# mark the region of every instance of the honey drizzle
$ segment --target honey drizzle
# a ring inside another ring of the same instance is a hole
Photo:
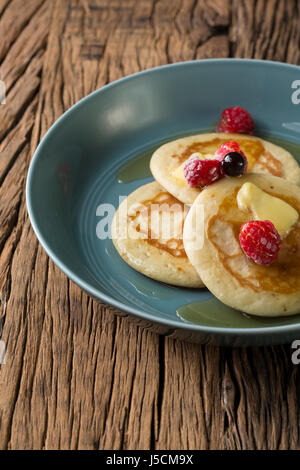
[[[151,238],[151,229],[148,222],[148,230],[146,234],[147,238],[142,239],[152,246],[162,250],[166,251],[173,256],[177,258],[187,258],[182,239],[173,238],[169,239],[166,243],[161,243],[161,241],[155,238]],[[147,220],[151,222],[151,213],[153,204],[157,205],[162,206],[166,204],[170,207],[175,204],[182,207],[182,211],[184,211],[184,205],[168,193],[166,192],[161,192],[151,199],[141,202],[142,205],[147,208]],[[135,216],[128,216],[133,222],[139,214],[138,210]],[[168,245],[172,244],[176,244],[176,248],[172,248]],[[183,234],[183,229],[184,219],[182,223],[181,231]],[[136,228],[137,231],[141,231],[140,230],[139,224]]]

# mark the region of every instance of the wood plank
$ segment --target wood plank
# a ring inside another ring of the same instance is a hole
[[[40,58],[46,46],[46,42],[48,34],[48,29],[47,24],[49,21],[49,2],[44,2],[31,18],[28,25],[22,30],[12,44],[1,65],[1,79],[5,82],[7,93],[11,87],[21,76],[34,61],[40,61]],[[24,6],[27,2],[23,2]]]
[[[44,0],[23,0],[12,0],[7,4],[3,2],[3,12],[0,21],[1,40],[0,47],[0,61],[2,61],[8,51],[19,35],[26,26],[27,23],[40,7]]]
[[[233,0],[232,5],[232,24],[231,31],[232,51],[235,57],[241,57],[285,61],[296,64],[300,64],[300,52],[299,43],[300,37],[299,24],[300,18],[299,3],[295,0],[282,1],[272,0],[248,0]]]

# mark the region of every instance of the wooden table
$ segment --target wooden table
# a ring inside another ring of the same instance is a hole
[[[292,366],[290,345],[252,349],[233,349],[189,344],[142,329],[124,316],[115,316],[111,307],[92,300],[62,274],[48,258],[34,236],[27,216],[25,202],[25,182],[28,165],[35,148],[50,125],[71,105],[90,92],[124,75],[170,62],[216,57],[249,57],[278,60],[300,65],[300,2],[295,0],[82,0],[0,0],[0,76],[6,87],[6,104],[0,105],[0,312],[3,328],[2,340],[6,342],[6,363],[0,367],[0,449],[25,449],[283,449],[300,447],[299,414],[300,366]]]

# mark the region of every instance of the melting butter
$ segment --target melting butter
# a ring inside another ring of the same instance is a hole
[[[298,212],[290,205],[281,199],[268,194],[252,183],[248,182],[243,184],[237,195],[237,199],[238,207],[242,210],[251,210],[256,221],[257,220],[269,220],[272,222],[282,238],[288,235],[292,228],[299,218]]]
[[[178,184],[185,185],[187,185],[187,183],[184,176],[183,170],[183,166],[181,165],[175,169],[172,173],[172,175],[175,179],[176,178]]]

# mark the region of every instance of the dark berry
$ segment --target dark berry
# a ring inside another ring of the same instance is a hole
[[[221,163],[222,170],[225,175],[234,177],[243,175],[244,174],[247,167],[247,161],[243,155],[241,153],[237,152],[230,152],[225,155],[225,156]]]

